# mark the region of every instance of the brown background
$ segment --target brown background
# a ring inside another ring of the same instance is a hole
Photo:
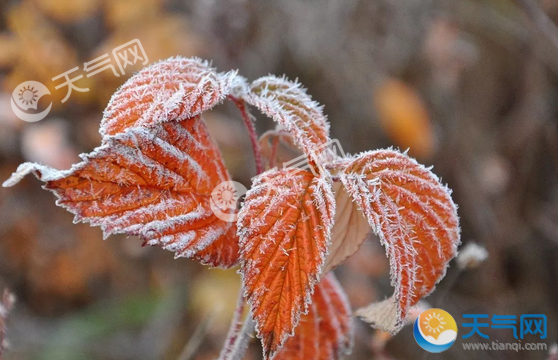
[[[140,39],[151,62],[175,55],[209,58],[221,70],[237,69],[250,80],[270,73],[299,79],[325,108],[331,122],[332,134],[349,154],[393,145],[406,150],[434,170],[453,190],[461,219],[463,243],[475,241],[487,247],[490,258],[476,269],[460,272],[454,264],[427,303],[450,311],[464,334],[462,313],[521,315],[528,312],[548,315],[548,345],[558,338],[558,43],[557,30],[550,24],[530,22],[527,9],[510,0],[288,0],[276,1],[252,0],[112,0],[2,0],[0,10],[0,179],[6,179],[21,161],[30,160],[65,169],[100,143],[98,125],[108,98],[124,80],[107,71],[75,83],[91,91],[72,94],[68,103],[60,104],[66,89],[55,90],[51,78],[97,57],[134,38]],[[13,188],[0,190],[0,288],[9,287],[19,299],[9,321],[8,337],[12,345],[5,359],[197,359],[215,359],[224,338],[240,282],[234,271],[210,270],[186,259],[174,260],[172,254],[156,248],[141,248],[139,239],[114,236],[103,242],[100,229],[72,223],[72,215],[54,205],[54,196],[40,189],[39,181],[29,178]],[[426,354],[414,341],[410,325],[394,338],[387,338],[356,319],[356,344],[351,359],[546,359],[547,352],[462,351],[460,335],[456,345],[441,355]],[[337,272],[355,308],[390,295],[387,261],[377,242],[371,240]],[[211,132],[219,143],[233,178],[248,185],[254,170],[248,140],[236,110],[223,105],[207,116]],[[50,88],[54,108],[46,119],[32,125],[15,118],[9,106],[12,89],[25,80],[40,81]],[[554,21],[558,21],[558,2],[546,0],[538,4]],[[491,340],[515,342],[509,330],[488,329]],[[246,357],[257,360],[261,355],[255,341]],[[262,117],[257,127],[261,132],[273,125]]]

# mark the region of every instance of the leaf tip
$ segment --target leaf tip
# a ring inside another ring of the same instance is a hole
[[[2,183],[2,187],[6,188],[14,186],[19,183],[22,179],[30,173],[34,173],[37,178],[41,179],[41,171],[48,171],[50,168],[34,163],[26,162],[19,165],[16,171],[12,173],[10,177]]]
[[[366,307],[358,309],[354,315],[359,317],[364,321],[370,324],[374,328],[395,334],[400,330],[403,325],[404,319],[400,318],[398,309],[398,305],[396,301],[393,297],[391,297],[382,301],[370,304]]]

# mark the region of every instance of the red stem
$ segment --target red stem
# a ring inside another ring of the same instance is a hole
[[[244,123],[249,135],[254,155],[255,164],[256,168],[256,174],[258,175],[264,172],[263,160],[259,144],[258,139],[257,133],[254,125],[253,118],[248,111],[244,100],[237,98],[233,96],[229,95],[229,97],[235,104],[239,110],[242,116]]]
[[[253,331],[253,323],[250,314],[246,317],[244,326],[240,326],[245,304],[243,293],[243,289],[241,287],[239,294],[233,318],[222,350],[219,358],[220,360],[239,359],[243,356],[248,343],[247,338],[249,332]],[[245,101],[229,94],[229,98],[235,103],[241,114],[246,128],[249,135],[254,155],[256,170],[256,175],[260,174],[264,171],[263,160],[256,130],[254,124],[253,118],[246,107]]]
[[[226,359],[230,358],[231,353],[234,349],[234,345],[239,335],[242,328],[241,324],[241,320],[244,309],[245,303],[243,295],[243,290],[241,287],[239,293],[235,310],[233,318],[229,329],[227,335],[224,346],[221,352],[219,359]]]
[[[276,164],[276,158],[279,142],[279,138],[277,137],[273,139],[271,152],[270,159],[270,168],[274,168]]]

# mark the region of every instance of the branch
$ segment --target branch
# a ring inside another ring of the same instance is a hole
[[[7,341],[5,337],[6,331],[6,320],[10,311],[11,311],[15,302],[15,296],[6,288],[3,293],[2,301],[0,304],[0,360],[2,359],[2,356],[7,347]]]
[[[224,346],[219,356],[219,360],[241,360],[246,351],[250,337],[249,336],[254,330],[254,323],[249,313],[248,314],[242,327],[241,326],[241,319],[244,309],[244,305],[245,303],[243,294],[243,290],[241,287],[239,294],[233,319],[230,326]]]
[[[263,161],[259,144],[258,139],[257,133],[254,124],[253,117],[248,111],[246,107],[245,101],[236,97],[229,95],[229,97],[235,104],[241,113],[245,126],[249,134],[253,150],[256,168],[257,175],[261,174],[264,170]]]
[[[241,326],[241,320],[245,304],[243,293],[243,289],[241,287],[238,297],[234,315],[224,345],[218,360],[240,360],[243,356],[248,346],[249,338],[249,334],[254,331],[254,323],[250,314],[248,314],[242,327]],[[248,111],[246,107],[245,101],[229,94],[229,97],[235,104],[241,113],[244,123],[249,135],[254,155],[256,170],[256,175],[260,174],[264,171],[263,160],[256,130],[254,124],[253,117]]]

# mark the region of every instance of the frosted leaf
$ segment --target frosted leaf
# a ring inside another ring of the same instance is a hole
[[[277,353],[273,360],[306,359],[331,360],[340,359],[351,352],[353,340],[353,323],[349,304],[346,295],[332,273],[329,273],[317,284],[308,313],[302,317],[293,337],[289,338],[285,344]]]
[[[351,197],[340,182],[334,184],[336,207],[336,211],[332,233],[332,240],[328,255],[324,269],[324,274],[333,269],[354,254],[368,237],[372,230],[366,219]]]
[[[302,314],[307,312],[315,284],[318,282],[329,244],[334,214],[334,198],[331,185],[326,179],[314,176],[311,172],[295,169],[272,169],[256,177],[240,211],[237,224],[239,229],[241,272],[245,296],[250,305],[258,336],[262,342],[265,358],[269,359],[294,331]]]
[[[170,121],[179,121],[190,118],[210,109],[223,100],[229,94],[237,72],[220,73],[210,67],[208,62],[195,58],[174,57],[151,65],[143,69],[129,79],[113,95],[105,111],[101,124],[100,133],[104,137],[121,133],[129,127],[148,127]]]
[[[373,303],[366,307],[358,309],[355,313],[356,316],[361,317],[365,321],[374,327],[386,331],[397,328],[398,327],[397,322],[397,302],[392,297],[381,301]]]
[[[452,200],[449,191],[430,170],[404,154],[393,150],[377,150],[363,153],[355,157],[339,175],[347,191],[351,195],[385,248],[391,267],[391,283],[395,289],[393,299],[371,307],[369,313],[381,314],[381,318],[372,321],[378,328],[395,333],[400,329],[410,307],[433,290],[437,282],[444,277],[448,263],[456,254],[460,239],[460,233],[456,206]],[[388,306],[390,302],[395,306]]]
[[[320,157],[325,150],[324,145],[330,141],[329,134],[329,125],[323,111],[322,107],[310,97],[299,83],[290,81],[285,78],[280,78],[273,76],[267,76],[254,81],[250,87],[250,91],[245,93],[243,97],[246,102],[254,106],[285,128],[294,138],[296,144],[312,159]]]
[[[130,128],[122,133],[105,139],[105,143],[89,154],[82,155],[83,161],[73,166],[70,170],[60,171],[39,164],[25,163],[2,185],[13,186],[27,174],[32,173],[46,183],[44,188],[52,191],[58,198],[56,203],[75,214],[75,221],[83,221],[102,228],[105,237],[117,233],[140,236],[148,245],[158,245],[176,253],[176,257],[193,258],[205,264],[221,267],[232,267],[238,259],[238,245],[235,225],[218,219],[210,210],[210,195],[215,186],[229,179],[218,149],[212,141],[202,120],[198,117],[180,122],[169,122],[149,128]]]

